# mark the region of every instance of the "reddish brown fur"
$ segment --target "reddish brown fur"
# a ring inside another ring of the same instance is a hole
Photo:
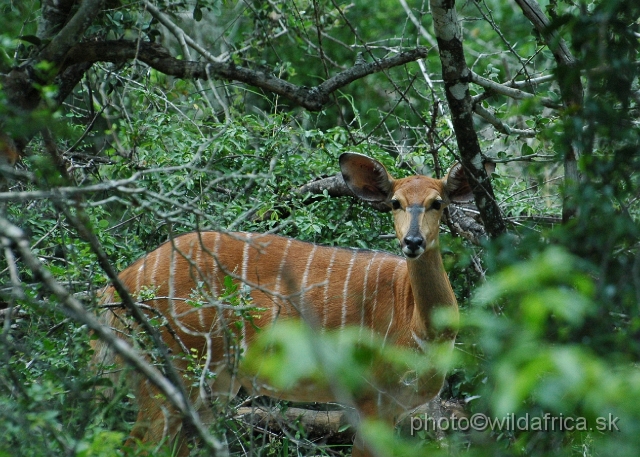
[[[452,340],[456,334],[438,332],[431,326],[431,312],[436,305],[457,309],[456,301],[442,264],[438,246],[438,226],[442,210],[429,209],[436,198],[449,200],[456,190],[447,188],[446,181],[419,176],[393,180],[377,162],[359,155],[352,155],[341,161],[344,177],[358,195],[369,200],[388,201],[392,198],[398,199],[404,208],[394,211],[396,231],[401,243],[408,229],[411,215],[404,209],[413,204],[426,209],[418,215],[420,230],[428,248],[417,259],[409,260],[386,253],[319,246],[273,235],[207,232],[185,234],[164,244],[123,271],[119,277],[135,297],[145,288],[153,289],[155,299],[145,302],[167,318],[178,338],[164,331],[163,338],[173,354],[195,350],[199,360],[205,358],[209,346],[211,357],[210,370],[218,374],[212,389],[213,395],[233,397],[241,385],[255,392],[257,383],[228,365],[227,355],[233,351],[228,332],[231,328],[244,346],[250,345],[256,336],[253,325],[244,325],[242,331],[229,324],[240,319],[231,309],[221,310],[217,299],[223,292],[225,275],[251,287],[252,305],[266,309],[260,313],[252,312],[256,327],[267,328],[276,320],[302,317],[317,327],[340,328],[344,325],[364,325],[366,334],[379,334],[395,344],[417,348],[421,342]],[[140,409],[132,437],[153,442],[175,437],[180,425],[179,417],[165,403],[157,399],[155,388],[136,378],[134,384]],[[391,420],[406,408],[412,408],[429,400],[438,393],[443,381],[443,373],[433,373],[408,392],[403,392],[399,384],[392,396],[401,401],[381,403],[379,392],[364,393],[355,400],[361,414],[382,417]],[[258,383],[258,393],[299,401],[336,401],[332,391],[300,387],[286,392],[276,392]],[[123,330],[120,310],[106,312],[101,319],[107,324]],[[117,362],[105,346],[97,342],[96,361]],[[353,454],[369,455],[369,450],[358,441]],[[194,387],[191,399],[200,407],[204,401]],[[110,287],[104,295],[103,302],[115,301]],[[178,370],[186,369],[185,362],[175,360]],[[195,307],[185,299],[201,301],[203,306]],[[201,410],[205,417],[209,409],[203,406]],[[181,454],[189,451],[184,445]]]
[[[5,162],[13,166],[20,158],[20,154],[16,145],[12,138],[8,135],[0,131],[0,165]]]

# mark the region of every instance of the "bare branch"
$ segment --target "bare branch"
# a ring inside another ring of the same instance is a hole
[[[334,197],[341,197],[345,196],[356,197],[346,184],[341,173],[337,173],[336,175],[329,177],[313,181],[304,185],[296,190],[297,193],[304,195],[308,193],[317,195],[322,194],[326,191],[329,196]],[[367,202],[370,206],[378,211],[386,212],[390,211],[389,206],[383,203]]]
[[[551,31],[549,27],[551,23],[539,5],[535,0],[515,0],[522,10],[525,16],[529,19],[536,29],[545,38],[545,42],[552,52],[558,63],[562,65],[573,65],[575,60],[564,40],[557,35],[557,33]]]
[[[563,70],[557,74],[561,77],[559,83],[564,107],[575,109],[581,107],[583,102],[583,88],[579,71],[575,66],[576,61],[565,42],[558,34],[550,29],[550,22],[537,2],[533,0],[515,0],[525,15],[544,38],[547,45],[554,55],[558,68]],[[567,189],[570,189],[578,183],[580,178],[577,165],[578,151],[574,144],[570,144],[564,158],[565,184]],[[563,203],[563,222],[567,222],[576,214],[576,206],[571,197],[566,197]]]
[[[475,103],[473,109],[475,113],[484,119],[492,125],[499,131],[507,135],[515,135],[527,137],[535,137],[536,133],[533,129],[519,129],[510,127],[504,123],[500,120],[494,115],[482,106],[481,103]]]
[[[437,40],[426,30],[422,24],[415,15],[414,15],[406,1],[407,0],[399,0],[399,2],[405,11],[409,19],[418,29],[423,38],[433,47],[437,48]]]
[[[530,99],[535,99],[536,95],[521,90],[510,86],[506,84],[501,84],[485,78],[470,70],[470,77],[472,82],[497,93],[517,100]],[[561,105],[547,98],[540,98],[539,101],[543,106],[556,109],[561,108]]]
[[[78,195],[116,189],[121,190],[126,186],[137,181],[140,175],[139,173],[135,173],[131,178],[117,181],[109,181],[89,186],[81,187],[77,186],[52,188],[51,190],[45,190],[14,192],[0,192],[0,202],[19,202],[30,201],[39,199],[58,200],[65,200]]]
[[[248,84],[282,96],[311,111],[320,111],[327,102],[332,93],[356,80],[377,72],[418,60],[427,56],[429,49],[421,47],[369,63],[358,64],[333,76],[317,86],[312,88],[298,86],[266,72],[238,66],[232,62],[212,63],[177,60],[165,48],[155,43],[118,40],[112,41],[83,43],[76,46],[66,55],[65,64],[72,65],[84,62],[93,62],[104,61],[119,63],[133,59],[137,59],[163,73],[185,79],[208,79],[209,75],[227,80],[244,82]]]

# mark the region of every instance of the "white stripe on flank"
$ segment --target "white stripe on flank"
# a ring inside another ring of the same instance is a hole
[[[248,241],[244,242],[243,249],[242,265],[241,278],[244,284],[247,280],[247,274],[249,258],[250,241],[252,233],[246,233],[247,240]]]
[[[312,250],[311,250],[307,260],[305,270],[303,274],[302,281],[301,289],[300,310],[299,310],[303,318],[306,316],[303,314],[306,310],[306,291],[309,271],[317,248],[317,245],[314,244]]]
[[[243,249],[242,268],[241,277],[243,283],[240,290],[242,290],[246,286],[248,266],[249,264],[249,257],[250,241],[252,234],[250,233],[246,233],[247,240],[244,244]],[[245,354],[247,349],[246,320],[245,322],[243,318],[242,327],[241,346]]]
[[[378,293],[380,281],[380,271],[386,259],[383,259],[378,262],[375,283],[375,288],[373,294],[373,302],[371,314],[372,318],[371,329],[371,339],[373,340],[374,336],[376,332],[375,330],[378,323],[376,321],[377,316],[376,315],[376,310],[378,302]]]
[[[281,279],[284,268],[286,261],[289,249],[292,243],[292,239],[287,239],[286,245],[279,266],[275,284],[274,293],[275,296],[273,301],[272,314],[272,323],[276,323],[275,322],[280,311],[279,300],[281,301],[280,297],[281,295]]]
[[[375,263],[375,259],[378,254],[377,252],[374,252],[370,260],[365,269],[365,273],[364,277],[362,294],[361,313],[361,317],[359,333],[359,340],[361,337],[362,333],[365,326],[366,307],[368,286],[368,280],[369,270],[374,263]]]
[[[420,350],[425,351],[425,350],[427,346],[427,341],[421,338],[416,334],[414,330],[411,330],[411,333],[414,340],[417,344]]]
[[[348,269],[344,284],[343,293],[342,313],[341,320],[341,329],[345,328],[346,322],[347,310],[347,306],[349,295],[349,283],[357,252],[355,249],[352,252],[352,256],[350,260]]]
[[[323,332],[326,330],[328,317],[328,310],[330,279],[332,272],[335,259],[338,249],[333,249],[331,258],[327,269],[327,273],[325,279],[324,295],[323,306],[323,316],[321,332]]]
[[[388,327],[384,337],[383,344],[383,348],[386,344],[386,342],[392,326],[395,315],[396,302],[395,301],[395,293],[393,293],[393,287],[391,295],[392,299],[391,314],[389,321]],[[393,272],[391,284],[394,286],[396,282],[396,274],[397,270],[401,263],[402,262],[395,261],[395,267]]]
[[[156,282],[156,277],[160,259],[161,258],[160,254],[160,250],[156,250],[155,253],[155,259],[150,281],[153,286],[156,287],[159,285]]]
[[[195,266],[198,271],[195,272],[199,275],[206,275],[206,272],[201,271],[201,259],[202,249],[197,249],[196,252],[194,263]],[[205,277],[200,278],[204,280],[207,278]]]
[[[204,286],[206,289],[206,286],[209,281],[207,277],[207,272],[201,269],[201,261],[202,249],[197,249],[195,253],[194,266],[195,264],[195,270],[194,274],[196,279],[196,295],[200,307],[197,312],[201,330],[204,329],[206,324],[202,307],[203,305],[202,301],[204,301],[205,295],[200,284],[200,279],[205,282]]]
[[[175,274],[177,261],[176,260],[176,252],[177,246],[171,246],[170,263],[169,273],[168,296],[168,303],[170,307],[170,311],[172,315],[175,315],[174,302],[173,298],[175,293]]]
[[[137,272],[136,278],[136,282],[135,293],[138,295],[141,287],[141,278],[145,267],[146,259],[143,259],[140,263],[140,265]]]
[[[213,255],[212,264],[212,277],[210,287],[211,293],[213,298],[217,300],[220,294],[218,288],[218,256],[220,241],[221,236],[219,232],[215,232],[215,237],[212,255]]]

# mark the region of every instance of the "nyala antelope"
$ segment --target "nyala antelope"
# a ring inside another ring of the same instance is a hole
[[[207,232],[195,232],[175,237],[124,270],[119,277],[134,298],[153,290],[153,296],[145,301],[149,315],[162,315],[168,324],[162,331],[162,338],[172,354],[177,355],[188,351],[199,360],[210,360],[206,369],[215,374],[207,389],[192,387],[192,400],[205,418],[208,408],[202,392],[232,399],[242,385],[250,392],[292,401],[329,402],[338,400],[331,389],[312,389],[303,385],[280,392],[239,370],[228,370],[228,328],[238,328],[237,344],[246,351],[254,342],[261,329],[269,328],[277,321],[310,317],[318,328],[339,330],[348,326],[361,326],[366,333],[379,335],[392,344],[421,351],[437,342],[453,348],[457,303],[444,267],[439,249],[439,225],[443,210],[452,201],[469,200],[471,191],[460,164],[455,165],[443,180],[418,175],[395,180],[378,161],[360,154],[344,153],[339,159],[342,176],[355,195],[364,201],[384,203],[392,210],[396,234],[404,257],[383,252],[322,246],[270,234]],[[189,452],[179,416],[149,382],[129,374],[139,411],[129,443],[172,441],[182,456]],[[444,372],[437,370],[410,383],[400,378],[386,391],[361,392],[352,402],[359,415],[393,421],[401,414],[427,402],[437,395],[443,384]],[[253,314],[252,325],[233,325],[243,317],[216,302],[229,275],[249,287],[252,304],[261,311]],[[113,305],[118,299],[112,286],[103,293],[102,304],[110,304],[101,321],[127,335],[123,309]],[[95,359],[96,363],[121,364],[104,343],[95,341]],[[431,322],[435,310],[447,311],[455,323],[443,330]],[[353,456],[378,455],[366,441],[356,435]],[[193,292],[213,298],[211,305],[193,306]],[[187,373],[187,362],[176,356],[174,364],[179,372]]]

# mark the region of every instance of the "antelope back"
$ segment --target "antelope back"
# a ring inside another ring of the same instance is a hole
[[[405,261],[400,257],[381,252],[326,247],[273,235],[237,233],[202,232],[182,235],[166,243],[133,264],[121,273],[120,279],[136,299],[153,311],[150,316],[164,318],[168,324],[163,330],[163,338],[173,354],[187,353],[202,360],[209,357],[211,372],[220,373],[235,364],[239,349],[246,350],[256,336],[257,328],[265,329],[279,320],[301,317],[317,328],[337,329],[349,325],[361,326],[365,335],[382,334],[395,341],[401,334],[406,341],[408,333],[406,326],[414,305],[408,298],[410,293]],[[231,384],[226,380],[213,387],[216,395],[234,395],[243,380],[235,378]],[[118,309],[110,309],[107,319],[112,326],[124,325]],[[307,401],[333,401],[331,393],[317,393]],[[116,301],[110,288],[104,293],[107,300]],[[235,291],[229,289],[230,277],[233,281]],[[304,401],[293,392],[291,397]]]

